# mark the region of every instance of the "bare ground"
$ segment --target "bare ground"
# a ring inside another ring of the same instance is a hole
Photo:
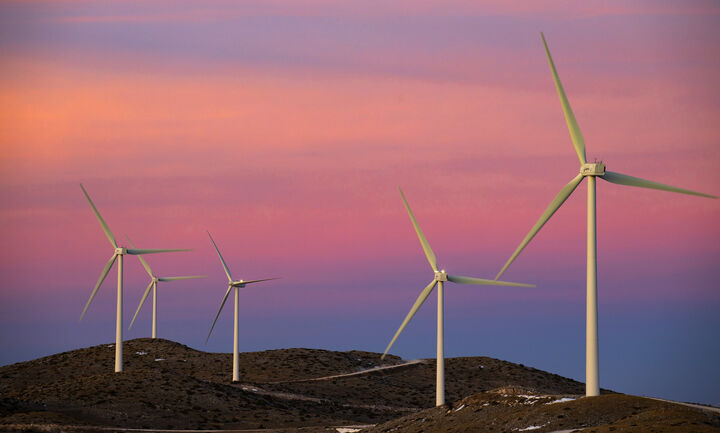
[[[113,374],[114,346],[109,344],[71,351],[27,362],[0,367],[0,431],[77,432],[148,430],[198,430],[300,432],[338,432],[337,427],[355,425],[377,425],[366,431],[528,431],[547,432],[565,428],[597,428],[591,431],[652,431],[632,429],[640,425],[669,425],[698,427],[695,431],[717,431],[717,413],[703,419],[703,410],[646,399],[641,405],[630,396],[604,395],[599,400],[585,399],[551,405],[539,404],[564,396],[577,396],[584,391],[583,383],[521,365],[486,357],[450,358],[446,360],[446,399],[454,405],[434,409],[435,360],[404,361],[392,355],[382,362],[378,353],[356,351],[340,352],[311,349],[283,349],[241,354],[241,383],[230,382],[231,354],[202,352],[167,340],[138,339],[125,342],[125,372]],[[522,389],[524,394],[536,396],[521,404],[512,389]],[[520,429],[541,424],[533,431]],[[498,388],[505,389],[504,393],[488,392]],[[628,411],[626,405],[642,407]],[[606,425],[616,430],[602,430]]]

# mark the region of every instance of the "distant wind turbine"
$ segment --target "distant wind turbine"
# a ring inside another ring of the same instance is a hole
[[[401,189],[399,190],[408,213],[426,256],[434,273],[434,278],[426,288],[422,291],[382,355],[381,360],[385,357],[395,341],[435,287],[437,284],[437,330],[436,407],[444,404],[444,316],[444,282],[449,281],[460,284],[490,285],[505,286],[534,287],[534,285],[499,281],[469,277],[449,275],[445,270],[438,270],[436,257],[417,222]]]
[[[541,36],[566,121],[574,147],[581,164],[580,173],[562,188],[497,275],[496,279],[500,278],[509,266],[549,219],[569,197],[583,179],[587,176],[588,184],[587,221],[587,299],[586,322],[586,396],[599,396],[598,330],[597,325],[597,308],[596,217],[596,204],[595,181],[596,177],[615,184],[667,191],[711,198],[718,197],[642,179],[615,172],[607,171],[605,165],[601,162],[588,163],[586,159],[584,139],[564,91],[543,34]]]
[[[116,317],[115,369],[115,372],[121,372],[123,368],[122,339],[123,325],[122,327],[123,313],[123,259],[124,255],[137,255],[167,252],[190,251],[189,249],[128,249],[123,247],[119,247],[113,235],[108,226],[101,216],[82,184],[80,186],[103,230],[106,236],[114,249],[114,253],[103,269],[101,274],[81,315],[80,320],[82,320],[97,292],[102,283],[108,274],[114,262],[117,260],[118,264],[117,304]]]
[[[233,382],[238,382],[239,380],[239,293],[238,289],[243,288],[248,284],[277,279],[278,278],[270,278],[246,281],[242,280],[233,280],[229,269],[212,237],[208,231],[210,239],[218,255],[224,270],[228,278],[228,287],[207,337],[206,342],[208,341],[220,314],[224,306],[230,292],[234,287],[234,324],[233,367]]]
[[[151,279],[150,283],[146,289],[129,326],[129,330],[131,328],[140,310],[149,294],[152,288],[153,294],[153,303],[152,326],[152,337],[153,339],[157,338],[157,292],[158,282],[165,282],[192,279],[204,278],[207,276],[187,276],[165,277],[157,277],[152,271],[148,264],[142,256],[143,255],[137,255],[146,271],[149,275]],[[135,248],[130,238],[126,235],[127,240],[132,247]]]

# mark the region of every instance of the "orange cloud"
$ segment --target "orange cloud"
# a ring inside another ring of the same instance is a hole
[[[18,72],[3,79],[1,114],[9,125],[0,135],[6,164],[20,160],[46,161],[58,165],[84,164],[89,160],[118,158],[131,154],[189,151],[193,149],[222,150],[252,154],[272,154],[282,161],[285,152],[312,152],[313,147],[330,148],[363,142],[365,146],[413,144],[421,149],[456,142],[492,141],[506,143],[502,152],[513,152],[512,126],[517,120],[519,106],[525,111],[540,104],[533,95],[523,92],[508,94],[507,90],[464,85],[423,82],[419,80],[353,76],[295,76],[234,69],[203,75],[159,75],[110,71],[99,73],[34,61],[12,64]]]

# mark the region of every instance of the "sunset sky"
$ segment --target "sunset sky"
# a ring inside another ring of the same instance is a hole
[[[297,347],[382,351],[432,274],[396,189],[401,185],[443,269],[458,274],[492,279],[558,191],[577,174],[579,168],[540,39],[543,31],[586,141],[588,160],[603,160],[610,170],[716,195],[720,194],[720,5],[713,1],[398,1],[356,0],[124,1],[0,1],[0,366],[114,340],[116,270],[111,272],[82,323],[77,321],[101,270],[113,252],[80,189],[82,182],[118,239],[127,234],[141,248],[193,248],[193,252],[147,256],[148,263],[161,275],[205,274],[207,279],[161,284],[158,335],[205,351],[232,351],[232,311],[226,307],[207,346],[204,341],[227,285],[225,275],[205,231],[211,232],[236,278],[283,277],[245,289],[241,295],[241,351]],[[598,181],[598,266],[601,387],[629,393],[720,405],[720,201],[621,186]],[[534,289],[450,285],[446,290],[446,356],[494,356],[584,381],[586,189],[583,183],[503,276],[504,280],[538,284]],[[406,359],[435,356],[435,298],[431,297],[391,350]],[[128,325],[148,280],[137,258],[126,258],[125,321]],[[148,302],[127,338],[150,337],[151,308]]]

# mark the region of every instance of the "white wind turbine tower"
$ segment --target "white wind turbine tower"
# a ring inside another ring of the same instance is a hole
[[[434,273],[433,281],[422,291],[382,355],[380,359],[384,358],[398,337],[432,291],[437,284],[437,346],[436,369],[436,406],[444,405],[444,287],[444,282],[449,281],[460,284],[490,285],[505,286],[535,287],[534,285],[476,278],[472,277],[456,276],[447,274],[445,270],[438,270],[436,257],[417,222],[401,189],[399,189],[406,208],[426,256]]]
[[[186,276],[164,277],[159,277],[154,274],[148,264],[140,254],[138,257],[146,271],[149,275],[151,279],[150,283],[146,289],[129,326],[130,329],[137,317],[140,310],[149,294],[152,288],[153,294],[153,303],[152,326],[152,337],[153,339],[157,338],[157,292],[158,282],[166,282],[191,279],[205,278],[207,276]],[[134,249],[134,246],[132,242],[126,234],[127,240]]]
[[[543,34],[541,33],[542,39],[573,144],[581,164],[580,173],[562,188],[497,275],[496,279],[501,277],[509,266],[549,219],[567,199],[585,177],[588,181],[587,220],[587,299],[586,322],[586,396],[599,396],[598,330],[597,325],[597,308],[596,217],[596,208],[595,181],[596,177],[615,184],[667,191],[711,198],[717,197],[650,181],[606,170],[602,162],[587,163],[584,140],[559,78]]]
[[[122,337],[123,328],[122,324],[123,316],[123,259],[124,255],[137,255],[166,252],[191,251],[187,249],[131,249],[119,247],[113,235],[108,226],[101,216],[82,184],[81,188],[102,228],[114,249],[114,253],[103,269],[101,274],[81,315],[80,320],[82,320],[97,292],[102,283],[108,274],[114,262],[117,260],[118,264],[117,304],[116,315],[116,332],[115,355],[115,372],[121,372],[123,368]]]
[[[228,278],[228,287],[207,337],[206,342],[208,341],[216,323],[220,313],[224,306],[230,292],[234,287],[234,310],[233,365],[233,382],[239,382],[239,292],[238,288],[243,288],[248,284],[277,279],[278,278],[270,278],[254,280],[233,280],[229,269],[212,237],[208,230],[208,234],[218,255],[224,270]]]

